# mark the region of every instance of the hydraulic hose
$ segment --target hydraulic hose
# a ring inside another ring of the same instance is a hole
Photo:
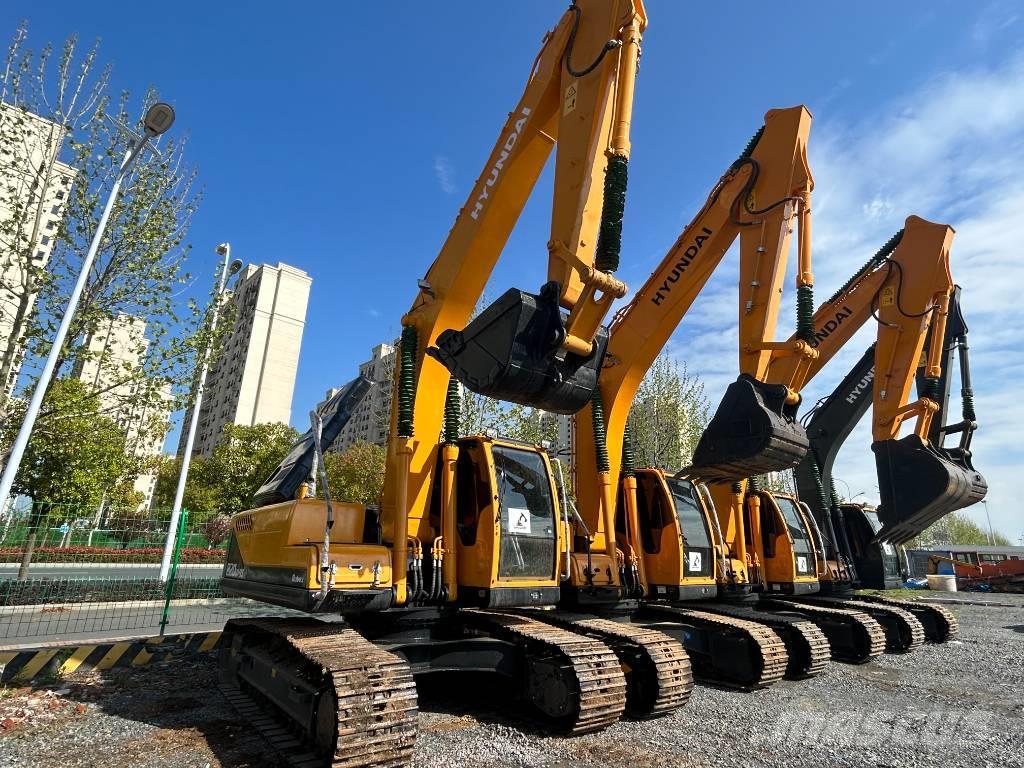
[[[628,159],[623,155],[613,154],[608,157],[605,175],[603,204],[598,237],[595,253],[595,267],[600,271],[612,273],[618,269],[620,260],[623,222],[626,192],[628,181]]]

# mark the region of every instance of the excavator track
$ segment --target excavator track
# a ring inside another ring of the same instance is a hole
[[[916,617],[923,627],[926,640],[935,643],[941,643],[957,639],[959,635],[959,624],[955,616],[946,607],[909,600],[900,600],[877,595],[865,595],[857,595],[857,600],[899,608],[908,611]]]
[[[701,680],[744,690],[749,690],[766,687],[782,678],[786,671],[788,658],[784,641],[771,629],[758,623],[706,611],[666,605],[648,604],[642,607],[641,617],[658,621],[667,621],[683,625],[686,648],[690,655],[695,676]],[[721,646],[716,654],[711,642],[700,643],[692,631],[687,631],[687,626],[718,638]],[[737,655],[745,656],[750,665],[725,666],[735,661]],[[733,642],[729,648],[724,648],[728,641]]]
[[[897,606],[879,604],[861,600],[827,596],[810,596],[800,598],[800,602],[805,602],[815,605],[841,608],[864,612],[880,623],[886,636],[886,651],[894,653],[909,653],[921,647],[925,640],[925,632],[921,622],[909,611]]]
[[[619,660],[608,646],[598,640],[517,613],[486,610],[467,610],[459,612],[468,626],[520,646],[524,649],[527,665],[526,698],[570,736],[599,731],[617,722],[625,710],[627,685]]]
[[[689,700],[694,683],[690,659],[683,645],[665,633],[630,623],[559,611],[544,611],[535,609],[521,612],[526,616],[585,635],[605,643],[615,652],[626,675],[627,687],[626,712],[632,718],[649,718],[667,714],[685,705]]]
[[[776,632],[785,644],[788,656],[788,661],[785,676],[791,678],[807,678],[815,676],[827,666],[831,659],[831,649],[825,634],[813,622],[800,618],[758,610],[740,605],[714,604],[702,603],[700,609],[721,615],[766,625]]]
[[[221,647],[220,687],[229,701],[254,725],[288,764],[297,768],[327,767],[334,768],[396,768],[411,765],[417,730],[417,696],[411,669],[403,659],[378,647],[347,626],[308,619],[242,619],[228,621]]]
[[[762,598],[758,604],[758,608],[793,613],[802,616],[815,623],[825,634],[829,641],[833,659],[850,663],[865,663],[882,654],[886,644],[885,632],[877,621],[864,612],[793,602],[784,599]]]

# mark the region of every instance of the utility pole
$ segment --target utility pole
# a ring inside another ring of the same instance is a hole
[[[172,555],[174,550],[194,441],[199,418],[212,349],[213,340],[228,278],[239,272],[243,263],[238,259],[230,261],[230,243],[224,243],[216,247],[216,253],[223,257],[221,272],[216,292],[214,297],[207,342],[203,354],[201,371],[194,383],[194,396],[190,398],[192,411],[182,458],[177,487],[161,564],[159,576],[161,583],[166,583],[170,571]]]

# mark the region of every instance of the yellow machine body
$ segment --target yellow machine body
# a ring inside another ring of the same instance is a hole
[[[649,599],[658,600],[698,599],[716,596],[717,559],[716,554],[717,546],[712,519],[697,487],[688,481],[667,476],[663,470],[646,468],[635,471],[639,546],[647,582],[645,591]],[[626,529],[623,493],[620,492],[617,519],[617,532],[625,548]]]
[[[817,573],[817,564],[821,557],[820,543],[814,534],[811,522],[804,513],[795,497],[787,494],[758,491],[748,495],[747,502],[749,516],[759,515],[757,526],[760,532],[759,551],[762,565],[763,587],[765,592],[795,595],[816,593],[820,588]]]

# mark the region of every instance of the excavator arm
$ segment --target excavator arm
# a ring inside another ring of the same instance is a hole
[[[882,501],[878,512],[883,524],[876,537],[898,543],[912,538],[941,515],[971,503],[984,481],[967,463],[938,449],[929,440],[939,408],[938,394],[944,371],[945,344],[930,344],[924,356],[927,335],[944,340],[954,287],[948,263],[954,230],[911,215],[902,229],[814,314],[814,346],[819,355],[804,365],[780,357],[769,369],[768,380],[800,391],[871,316],[878,324],[872,371],[872,430]],[[911,419],[914,433],[900,439],[901,425]],[[910,400],[916,376],[922,381],[921,396]],[[867,407],[862,401],[860,413],[850,413],[851,418],[859,417]]]
[[[718,463],[741,468],[740,473],[766,466],[760,447],[765,443],[786,443],[788,449],[767,458],[767,467],[778,468],[793,466],[807,446],[782,409],[789,394],[776,387],[764,394],[758,381],[773,356],[814,354],[806,342],[780,343],[772,341],[792,231],[799,227],[798,291],[805,306],[813,283],[810,266],[810,192],[814,185],[805,154],[812,116],[803,106],[769,111],[761,128],[715,186],[709,198],[629,304],[619,311],[612,324],[608,349],[595,398],[576,418],[575,485],[581,514],[597,548],[603,546],[610,557],[615,558],[615,490],[623,463],[623,438],[631,405],[641,380],[735,240],[740,240],[741,279],[740,283],[741,379],[729,389],[740,387],[739,407],[745,408],[750,421],[759,420],[760,434],[739,447],[740,456],[717,453]],[[635,518],[629,528],[636,530]]]
[[[629,136],[634,85],[646,16],[641,0],[580,0],[574,3],[545,43],[527,87],[448,241],[426,280],[433,292],[445,291],[450,308],[437,315],[424,341],[430,354],[467,388],[484,395],[567,414],[580,410],[593,392],[608,337],[602,322],[613,301],[626,293],[626,286],[613,276],[618,264],[630,147]],[[484,281],[552,148],[556,143],[555,190],[548,254],[548,281],[536,295],[512,288],[466,325]],[[455,290],[450,270],[468,270],[476,276]],[[424,311],[430,297],[422,295],[407,320],[419,323],[415,316]]]

